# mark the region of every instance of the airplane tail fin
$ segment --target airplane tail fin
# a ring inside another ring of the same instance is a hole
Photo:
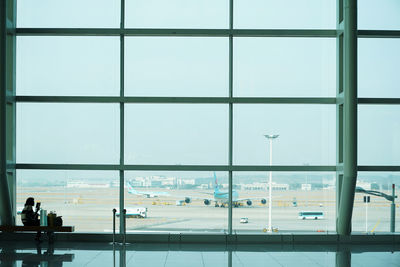
[[[135,190],[130,182],[130,181],[127,182],[128,188],[128,193],[135,194],[136,192],[136,190]]]
[[[215,171],[214,173],[214,192],[219,192],[219,187],[216,175]]]

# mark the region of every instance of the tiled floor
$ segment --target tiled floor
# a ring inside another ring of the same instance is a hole
[[[156,266],[179,267],[183,266],[194,267],[215,266],[238,267],[247,266],[251,267],[266,266],[270,267],[277,266],[304,266],[308,267],[319,266],[383,266],[387,267],[400,266],[400,252],[398,248],[381,246],[349,246],[345,247],[331,246],[271,246],[258,245],[250,246],[236,246],[232,248],[219,245],[200,245],[134,244],[124,246],[115,246],[113,251],[113,245],[98,243],[57,243],[51,248],[46,242],[38,246],[33,242],[0,242],[0,266],[91,266],[95,267],[102,266]]]

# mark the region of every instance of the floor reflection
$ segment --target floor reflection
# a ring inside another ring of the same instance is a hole
[[[136,266],[168,266],[174,267],[187,266],[191,267],[204,266],[217,266],[230,267],[249,266],[253,267],[264,266],[338,266],[342,267],[353,266],[400,266],[400,246],[357,246],[351,245],[347,246],[329,245],[240,245],[230,246],[207,244],[143,244],[115,245],[104,243],[85,243],[57,242],[53,245],[22,242],[0,242],[1,251],[0,256],[0,266],[39,266],[43,267],[54,266],[111,266],[115,267]]]
[[[48,266],[49,267],[59,267],[63,266],[63,263],[66,262],[72,263],[74,258],[74,254],[69,253],[63,254],[58,254],[54,252],[55,250],[53,244],[49,244],[45,249],[42,249],[42,244],[37,242],[35,246],[36,251],[28,250],[22,250],[18,249],[14,246],[9,246],[5,245],[2,249],[0,254],[0,258],[1,266],[16,266],[17,262],[21,262],[21,266],[28,267]]]

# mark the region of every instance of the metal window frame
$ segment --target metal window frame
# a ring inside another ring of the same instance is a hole
[[[16,102],[12,100],[15,95],[15,91],[16,39],[15,33],[16,17],[16,2],[13,0],[4,0],[0,2],[0,218],[2,224],[14,224],[16,215],[16,185],[15,181],[16,173],[15,168],[9,168],[9,165],[15,162],[15,147],[16,142],[15,127]]]
[[[0,158],[1,188],[4,189],[3,183],[9,180],[4,173],[12,173],[13,186],[15,191],[15,169],[79,170],[118,170],[120,178],[120,189],[119,193],[120,209],[124,209],[124,172],[132,170],[175,171],[225,171],[229,173],[229,202],[232,203],[232,194],[233,186],[232,175],[234,171],[257,171],[261,172],[274,171],[296,172],[300,171],[337,172],[337,206],[338,220],[342,219],[343,230],[337,230],[339,234],[349,235],[348,229],[351,221],[351,212],[340,212],[340,204],[352,205],[351,188],[358,171],[385,172],[400,171],[400,166],[358,166],[354,159],[357,155],[357,150],[353,147],[349,150],[345,144],[351,142],[357,141],[357,134],[353,128],[349,129],[349,123],[356,121],[356,107],[361,104],[394,105],[400,105],[400,98],[357,98],[357,85],[349,92],[349,85],[357,78],[354,63],[357,58],[354,42],[359,38],[400,38],[400,31],[372,30],[357,30],[356,17],[357,1],[347,0],[337,0],[337,24],[336,29],[309,30],[305,29],[233,29],[233,0],[229,0],[229,29],[145,29],[125,28],[125,0],[121,0],[121,15],[120,28],[16,28],[16,0],[3,1],[0,32],[2,36],[1,43],[6,47],[6,39],[11,37],[14,41],[10,49],[13,53],[10,61],[4,61],[7,50],[3,49],[0,57],[4,66],[13,71],[7,72],[0,67],[1,80],[11,74],[13,82],[11,91],[6,90],[7,84],[2,81],[1,86],[0,148],[12,138],[12,152],[13,156],[11,160],[1,153]],[[127,165],[124,161],[124,151],[125,103],[194,104],[229,104],[229,144],[228,165]],[[336,105],[337,109],[336,121],[337,125],[337,164],[332,166],[281,166],[233,165],[233,104],[319,104]],[[41,103],[118,103],[120,107],[120,161],[118,165],[108,164],[47,164],[15,163],[15,104],[24,102]],[[224,37],[229,38],[229,97],[125,97],[124,92],[124,64],[125,40],[126,36],[155,36],[172,37],[176,36],[195,37]],[[15,96],[15,40],[17,36],[120,36],[120,96]],[[337,93],[335,97],[233,97],[233,46],[235,37],[289,37],[312,38],[337,38]],[[229,205],[228,218],[228,234],[232,235],[232,205]],[[13,105],[13,113],[6,117],[4,109],[7,103]],[[6,137],[5,127],[12,127],[14,136]],[[352,181],[345,186],[349,173],[352,173]],[[350,75],[346,69],[350,66],[353,70]],[[125,228],[121,219],[120,232]],[[352,30],[352,39],[347,38]],[[346,112],[347,108],[352,108],[352,112]],[[348,188],[344,194],[341,188]],[[6,205],[12,207],[15,203],[11,203]],[[6,14],[13,14],[10,18]]]

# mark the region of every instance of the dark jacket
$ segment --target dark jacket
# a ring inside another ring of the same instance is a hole
[[[22,223],[26,226],[36,226],[40,224],[37,212],[35,212],[33,211],[33,207],[29,205],[25,205],[25,206],[21,213],[21,217]]]

